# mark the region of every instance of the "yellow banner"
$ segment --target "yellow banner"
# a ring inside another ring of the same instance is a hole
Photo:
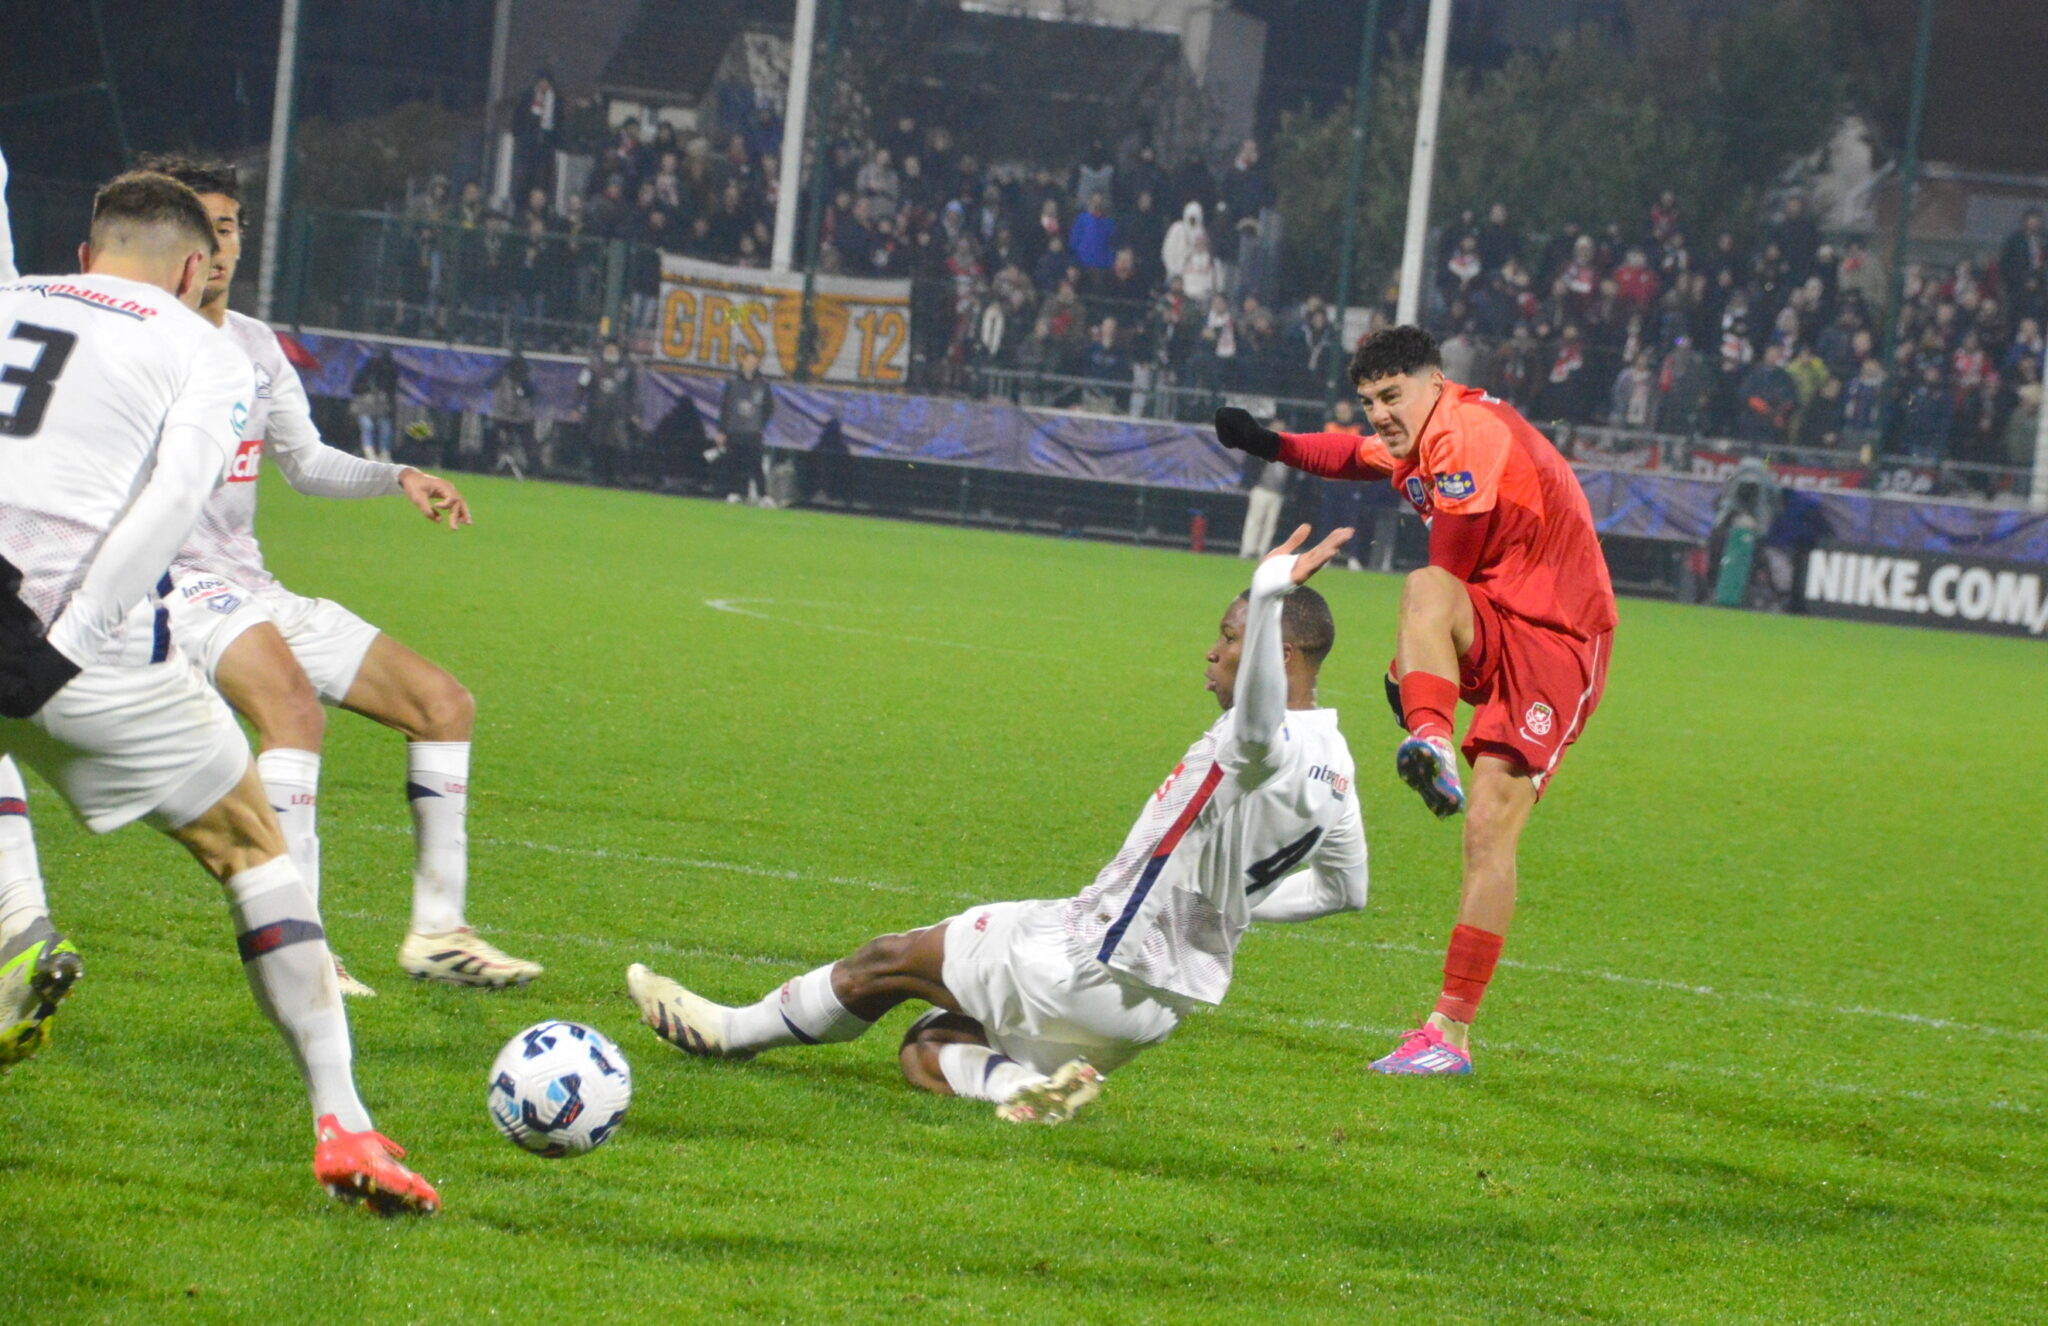
[[[797,359],[802,307],[802,275],[721,265],[664,253],[659,352],[670,363],[710,370],[733,370],[743,347],[761,354],[763,374],[788,378]],[[876,280],[820,275],[814,284],[813,313],[817,338],[812,380],[875,386],[898,386],[906,381],[909,358],[910,283],[906,280]]]

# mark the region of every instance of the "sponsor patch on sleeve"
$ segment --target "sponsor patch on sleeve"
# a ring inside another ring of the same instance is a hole
[[[1406,478],[1404,486],[1405,494],[1410,503],[1418,509],[1426,509],[1428,504],[1425,486],[1420,476],[1411,475]]]
[[[1472,473],[1468,471],[1456,471],[1435,476],[1434,482],[1437,493],[1444,499],[1455,501],[1469,497],[1475,492],[1476,486]]]

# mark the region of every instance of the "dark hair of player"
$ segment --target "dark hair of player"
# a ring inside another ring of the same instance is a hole
[[[165,174],[146,171],[124,173],[101,188],[95,196],[92,215],[91,242],[94,248],[118,247],[133,240],[139,232],[153,232],[203,247],[210,256],[217,251],[217,240],[205,209],[192,189]]]
[[[1282,638],[1307,659],[1311,666],[1319,668],[1334,646],[1336,634],[1334,620],[1325,598],[1309,586],[1297,586],[1283,602],[1282,621]],[[1237,596],[1240,601],[1249,601],[1249,589]]]
[[[1409,375],[1431,367],[1441,368],[1442,362],[1438,342],[1431,334],[1417,326],[1403,325],[1377,331],[1361,340],[1349,364],[1349,378],[1354,385],[1390,376]]]
[[[230,163],[217,160],[205,160],[174,154],[144,154],[139,161],[139,169],[168,176],[185,185],[197,194],[215,194],[224,196],[238,204],[242,202],[237,169]]]

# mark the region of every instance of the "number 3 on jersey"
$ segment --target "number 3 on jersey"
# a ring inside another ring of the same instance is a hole
[[[29,438],[39,430],[56,382],[76,344],[76,337],[70,332],[24,323],[15,323],[8,339],[38,345],[35,359],[26,366],[9,365],[0,371],[0,386],[17,387],[19,394],[9,413],[0,413],[0,436]]]

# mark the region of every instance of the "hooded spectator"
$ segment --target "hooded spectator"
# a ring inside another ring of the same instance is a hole
[[[1183,206],[1181,218],[1167,229],[1161,248],[1162,265],[1169,278],[1183,271],[1197,235],[1202,237],[1205,249],[1211,247],[1204,220],[1204,211],[1201,203],[1190,201]]]

